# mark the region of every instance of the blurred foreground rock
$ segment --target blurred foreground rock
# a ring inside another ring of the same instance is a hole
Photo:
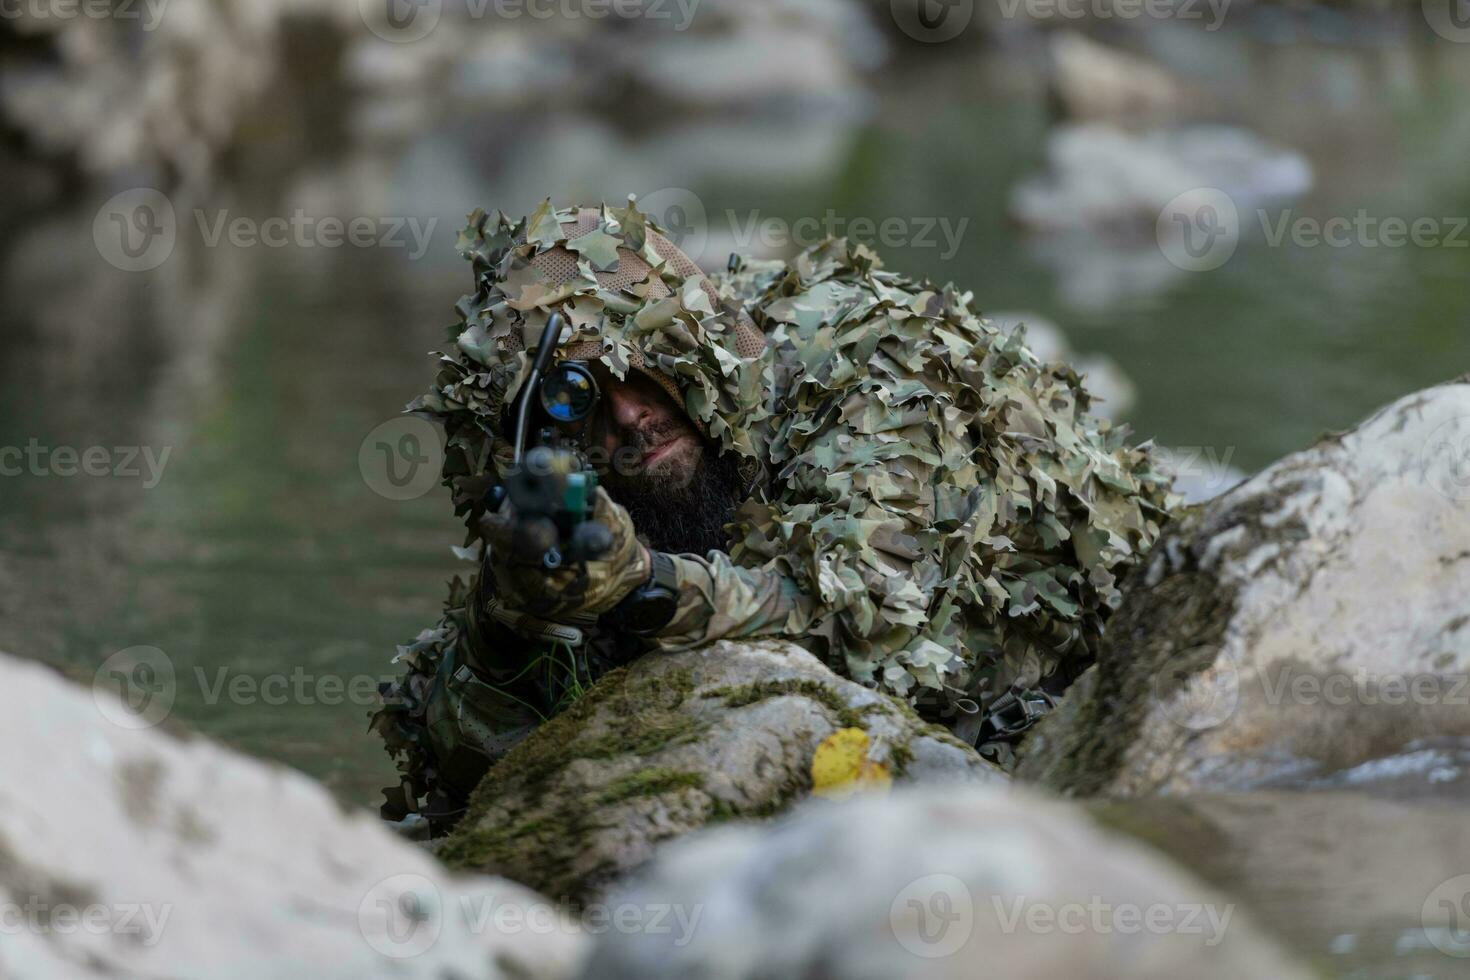
[[[1416,784],[1427,792],[1460,784],[1458,744],[1470,735],[1470,430],[1470,378],[1404,397],[1351,430],[1285,458],[1219,498],[1185,513],[1157,543],[1148,564],[1127,583],[1121,613],[1110,625],[1099,660],[1025,744],[1019,775],[1067,793],[1125,795],[1268,787],[1347,787],[1389,780],[1397,795]]]
[[[678,934],[607,934],[595,947],[582,976],[588,980],[639,980],[656,975],[728,980],[764,977],[814,977],[866,980],[1002,977],[1011,980],[1070,978],[1157,980],[1257,977],[1287,980],[1308,976],[1257,929],[1229,898],[1191,878],[1143,847],[1098,829],[1080,809],[1038,797],[980,787],[923,788],[836,804],[815,800],[772,827],[723,827],[667,847],[633,886],[616,894],[613,902],[638,906],[659,902],[701,910],[701,925],[686,944]]]
[[[0,976],[25,980],[59,977],[370,977],[561,978],[575,971],[585,940],[543,900],[521,886],[498,879],[451,877],[423,851],[396,837],[365,813],[345,814],[324,788],[299,773],[242,756],[205,741],[138,726],[156,718],[148,701],[126,709],[106,690],[92,694],[39,665],[0,654],[11,700],[0,726],[0,891],[8,902],[0,951]],[[505,907],[521,913],[539,905],[547,928],[508,931],[489,928],[472,914],[475,909]]]
[[[1403,801],[1365,798],[1357,792],[1314,792],[1259,791],[1227,794],[1212,793],[1091,802],[1086,809],[1107,828],[1138,838],[1230,895],[1288,946],[1324,968],[1324,976],[1445,978],[1463,976],[1470,943],[1461,903],[1470,890],[1470,824],[1461,805],[1406,805]]]
[[[811,762],[820,742],[840,729],[861,729],[868,737],[867,761],[885,768],[894,781],[965,780],[1005,784],[1001,772],[943,729],[924,723],[902,703],[835,675],[804,649],[785,641],[720,642],[692,652],[645,657],[601,679],[589,694],[534,732],[487,773],[471,801],[469,813],[438,854],[449,866],[500,873],[557,897],[591,898],[612,880],[648,861],[658,843],[716,821],[778,814],[812,791]]]

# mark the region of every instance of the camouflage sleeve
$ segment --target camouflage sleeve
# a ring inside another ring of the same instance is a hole
[[[712,551],[706,559],[692,554],[672,556],[677,570],[680,599],[675,617],[654,640],[654,648],[669,651],[693,648],[718,639],[772,636],[804,636],[817,614],[816,603],[790,579],[770,570],[737,567],[722,553]]]

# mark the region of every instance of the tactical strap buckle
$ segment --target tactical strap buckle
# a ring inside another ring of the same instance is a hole
[[[1055,701],[1044,692],[1037,690],[1011,690],[1003,694],[992,702],[982,723],[982,741],[1013,741],[1030,728],[1048,712],[1055,708]]]

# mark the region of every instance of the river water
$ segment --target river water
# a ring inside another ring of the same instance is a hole
[[[1040,166],[1049,122],[1034,72],[1022,54],[1006,60],[903,60],[873,78],[865,105],[732,118],[692,115],[636,125],[573,113],[440,112],[386,138],[325,140],[311,152],[246,154],[235,175],[201,198],[177,201],[177,246],[159,269],[131,274],[104,262],[92,234],[98,206],[127,180],[32,214],[6,232],[0,260],[0,446],[30,449],[40,471],[0,477],[0,649],[52,663],[86,683],[119,650],[172,671],[170,719],[320,778],[349,805],[370,805],[393,771],[366,725],[375,681],[390,676],[393,648],[435,620],[461,535],[442,489],[395,501],[359,463],[364,439],[424,387],[468,272],[453,252],[458,220],[474,205],[524,212],[546,193],[565,203],[660,190],[665,203],[694,199],[705,212],[707,260],[765,218],[934,218],[933,242],[881,249],[892,266],[970,288],[986,311],[1032,310],[1060,323],[1077,349],[1111,356],[1139,389],[1129,421],[1138,434],[1250,472],[1400,395],[1470,369],[1470,232],[1454,247],[1274,247],[1256,232],[1221,269],[1196,274],[1171,267],[1151,241],[1027,240],[1007,218],[1010,189]],[[1187,39],[1156,51],[1164,61],[1191,62],[1234,121],[1304,152],[1317,177],[1296,215],[1446,218],[1470,214],[1470,113],[1465,46],[1373,38],[1289,46],[1248,32],[1216,42],[1203,61]],[[306,214],[405,218],[379,247],[275,247],[208,242],[220,218]],[[107,475],[68,475],[67,446]],[[939,222],[966,223],[951,254]],[[407,218],[428,236],[418,256]]]

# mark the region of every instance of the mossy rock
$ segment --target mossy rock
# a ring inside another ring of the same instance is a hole
[[[870,736],[869,761],[887,768],[896,782],[931,780],[1005,781],[1005,775],[943,729],[926,723],[901,702],[837,676],[801,647],[785,641],[720,642],[696,651],[648,656],[601,679],[582,699],[532,734],[489,771],[472,797],[468,813],[437,855],[452,867],[500,874],[535,886],[552,897],[585,902],[610,882],[651,858],[656,844],[713,822],[776,815],[811,792],[810,764],[819,742],[842,728],[861,728]]]
[[[1124,585],[1123,607],[1109,625],[1097,663],[1069,692],[1064,707],[1042,721],[1021,749],[1017,776],[1067,794],[1123,796],[1264,788],[1314,788],[1367,763],[1411,753],[1426,740],[1470,738],[1470,536],[1470,486],[1465,482],[1464,447],[1470,446],[1470,384],[1463,380],[1400,399],[1355,428],[1284,459],[1221,497],[1182,513]]]

